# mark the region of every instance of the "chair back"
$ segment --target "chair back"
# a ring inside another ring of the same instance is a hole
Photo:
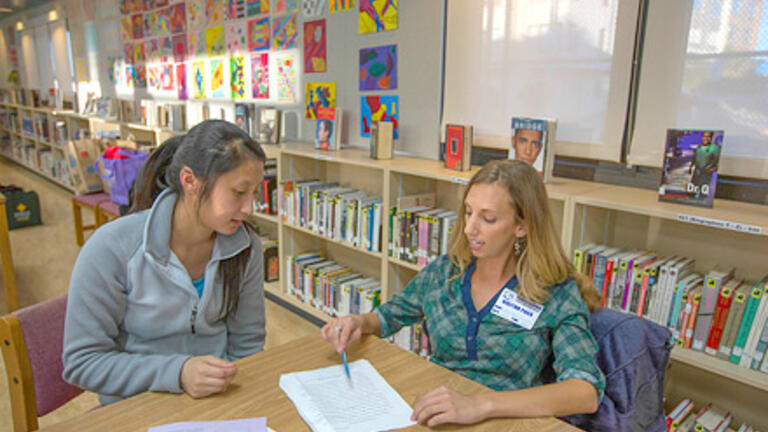
[[[54,410],[84,391],[64,381],[62,377],[63,365],[61,360],[67,297],[63,295],[0,317],[0,338],[9,389],[14,432],[24,432],[38,430],[37,418]]]

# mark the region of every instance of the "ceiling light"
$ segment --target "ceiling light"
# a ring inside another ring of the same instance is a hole
[[[12,12],[12,9],[3,7],[0,7],[0,13],[7,13]]]
[[[22,21],[18,21],[16,25],[17,32],[18,31],[22,31],[24,29],[24,25],[23,25]]]

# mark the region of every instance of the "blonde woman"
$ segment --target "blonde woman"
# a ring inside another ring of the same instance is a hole
[[[605,386],[605,378],[596,364],[597,345],[589,329],[589,311],[597,306],[599,300],[588,280],[580,275],[566,257],[555,230],[544,185],[536,171],[526,163],[514,160],[491,161],[474,175],[467,187],[448,255],[434,261],[416,275],[403,291],[371,313],[348,316],[330,321],[322,330],[322,336],[340,352],[364,333],[386,337],[407,326],[425,319],[430,333],[431,361],[495,390],[467,397],[442,385],[422,396],[415,404],[412,419],[430,427],[446,423],[471,424],[495,417],[561,416],[596,412]],[[544,384],[542,374],[550,359],[557,378],[555,383]]]

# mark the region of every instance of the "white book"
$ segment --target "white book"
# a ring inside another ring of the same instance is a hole
[[[763,287],[763,295],[756,313],[744,348],[741,355],[739,366],[750,368],[759,338],[768,318],[768,285]]]

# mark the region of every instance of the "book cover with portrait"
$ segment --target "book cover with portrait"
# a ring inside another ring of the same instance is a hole
[[[556,121],[551,119],[519,117],[512,117],[511,122],[511,138],[508,158],[523,161],[534,167],[545,182],[549,182],[551,178],[554,159],[554,152],[553,145],[555,133]]]
[[[340,149],[341,115],[342,110],[334,107],[322,107],[318,107],[317,114],[315,136],[315,148],[322,150],[336,150]]]
[[[718,130],[667,129],[667,135],[659,191],[659,200],[712,208],[715,193],[718,167],[723,143],[724,131]]]

